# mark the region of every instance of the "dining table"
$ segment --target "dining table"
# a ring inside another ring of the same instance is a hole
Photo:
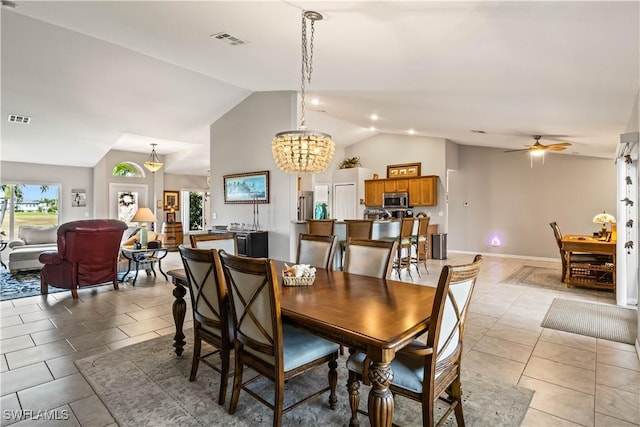
[[[393,379],[393,373],[390,365],[397,352],[427,330],[437,288],[393,280],[352,274],[340,271],[317,269],[315,279],[311,286],[284,286],[282,279],[278,280],[282,316],[284,320],[317,335],[348,347],[352,351],[365,352],[372,362],[369,372],[371,387],[368,399],[369,420],[372,426],[392,426],[394,399],[389,387]],[[181,356],[185,344],[183,327],[186,311],[185,297],[188,285],[184,269],[175,269],[167,272],[174,285],[173,313],[176,329],[174,340],[175,353]],[[285,263],[276,261],[277,270],[281,272]],[[350,426],[357,425],[357,420],[350,420]]]

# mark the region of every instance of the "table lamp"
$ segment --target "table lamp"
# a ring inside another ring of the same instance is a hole
[[[153,222],[158,221],[152,211],[148,208],[139,208],[133,217],[131,221],[140,223],[141,228],[140,233],[140,240],[141,246],[146,248],[148,241],[147,226],[147,222]]]
[[[600,231],[600,236],[604,236],[606,234],[607,230],[607,225],[605,224],[615,224],[616,222],[616,218],[611,215],[603,211],[603,213],[595,215],[593,219],[593,223],[597,223],[602,224],[602,228]]]

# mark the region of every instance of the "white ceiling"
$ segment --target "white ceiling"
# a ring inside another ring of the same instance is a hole
[[[338,144],[350,144],[377,133],[404,133],[411,127],[418,135],[441,137],[462,144],[514,149],[533,143],[531,134],[564,135],[541,142],[570,141],[569,153],[612,158],[620,134],[625,131],[639,87],[640,17],[639,2],[567,2],[349,1],[260,1],[141,1],[137,2],[91,1],[16,1],[17,9],[2,9],[2,160],[92,167],[111,149],[150,152],[149,138],[159,138],[158,154],[167,154],[167,173],[207,173],[209,156],[209,125],[254,91],[299,90],[300,78],[300,11],[317,10],[326,18],[316,23],[314,73],[307,95],[319,97],[320,105],[307,107],[307,126],[331,133]],[[233,47],[209,37],[223,30],[249,43]],[[10,124],[5,120],[11,112],[33,117],[30,125]],[[367,117],[374,112],[381,117],[375,124]],[[475,134],[469,130],[485,130],[487,134]]]

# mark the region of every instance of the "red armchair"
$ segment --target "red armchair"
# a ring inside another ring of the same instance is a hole
[[[47,294],[49,285],[61,288],[70,289],[74,300],[78,298],[77,287],[113,282],[114,289],[118,290],[117,267],[120,245],[123,233],[127,226],[124,222],[118,220],[104,219],[74,221],[63,224],[57,229],[57,252],[44,252],[39,257],[40,262],[44,264],[40,274],[41,280],[41,294]]]

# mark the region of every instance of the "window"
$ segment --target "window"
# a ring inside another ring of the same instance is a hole
[[[112,172],[113,176],[138,177],[145,177],[144,169],[137,164],[133,162],[126,161],[117,164],[114,168]]]
[[[181,212],[183,225],[187,232],[194,232],[206,230],[208,227],[208,220],[210,209],[210,195],[209,191],[199,190],[183,190],[181,193],[182,201]]]
[[[26,225],[46,226],[59,224],[59,186],[55,185],[23,184],[0,184],[0,221],[3,238],[12,239],[18,237],[19,226]]]

